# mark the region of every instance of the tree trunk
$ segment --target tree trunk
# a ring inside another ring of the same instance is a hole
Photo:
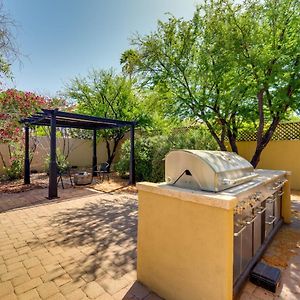
[[[121,137],[117,137],[113,139],[113,147],[111,150],[109,140],[106,140],[107,158],[107,163],[109,164],[108,168],[108,172],[110,171],[111,165],[112,164],[116,154],[117,148],[119,144],[119,143],[124,136],[123,134]]]
[[[264,124],[264,118],[263,101],[264,93],[265,91],[263,87],[258,93],[257,95],[258,105],[259,121],[259,125],[257,133],[257,143],[260,144],[261,144],[263,136]]]
[[[238,134],[238,128],[236,122],[236,117],[235,112],[232,116],[231,120],[232,126],[232,131],[231,129],[232,137],[232,141],[230,141],[230,146],[231,144],[232,151],[236,152],[238,155],[238,148],[236,143]]]
[[[267,145],[271,139],[275,131],[278,124],[279,124],[280,119],[277,115],[273,120],[271,124],[265,134],[261,137],[260,141],[258,140],[257,139],[257,144],[255,152],[251,160],[251,164],[252,164],[254,168],[256,168],[260,160],[260,157],[262,152]]]
[[[105,142],[106,142],[107,158],[107,163],[109,164],[108,168],[108,172],[110,170],[110,166],[112,162],[113,158],[111,158],[111,153],[110,144],[110,140],[106,139]]]
[[[212,125],[208,122],[204,120],[204,121],[207,126],[209,131],[212,135],[215,140],[218,144],[221,151],[227,151],[227,149],[223,140],[219,139],[219,138],[215,131],[214,130]]]
[[[0,156],[2,163],[5,168],[7,167],[6,162],[4,159],[2,152],[0,150]]]
[[[228,129],[227,132],[227,134],[229,141],[232,151],[238,154],[238,148],[236,142],[236,136],[233,134],[232,133],[230,129]]]
[[[37,148],[37,143],[38,143],[36,138],[31,138],[32,144],[30,145],[32,145],[30,149],[30,165],[34,157],[34,154]]]

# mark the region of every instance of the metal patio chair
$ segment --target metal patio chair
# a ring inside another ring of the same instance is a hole
[[[109,167],[110,166],[107,162],[103,162],[105,163],[102,163],[98,166],[96,174],[97,173],[99,176],[101,181],[103,182],[105,178],[106,175],[108,182],[109,180],[109,172],[110,174]]]
[[[71,187],[74,187],[74,184],[72,178],[71,171],[71,167],[66,167],[68,168],[60,169],[58,166],[57,175],[57,185],[58,185],[60,181],[63,189],[66,187],[64,187],[63,178],[62,176],[68,176],[70,181]]]

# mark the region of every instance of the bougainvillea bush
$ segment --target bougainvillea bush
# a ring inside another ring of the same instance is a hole
[[[44,108],[50,107],[49,106],[50,101],[44,97],[35,94],[31,92],[25,92],[12,89],[8,89],[8,90],[0,92],[0,144],[7,144],[8,148],[9,160],[5,160],[3,154],[0,150],[0,158],[2,162],[7,179],[13,179],[20,178],[22,174],[24,153],[24,134],[22,126],[19,122],[20,119],[28,116]]]

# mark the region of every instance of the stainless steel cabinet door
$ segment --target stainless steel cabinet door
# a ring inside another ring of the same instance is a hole
[[[262,207],[255,210],[255,219],[253,225],[253,231],[254,229],[253,236],[253,255],[255,255],[255,254],[260,247],[262,243],[262,216],[265,210],[266,209]]]
[[[267,237],[272,230],[273,228],[274,223],[276,220],[274,206],[274,204],[276,200],[275,195],[266,200],[266,204],[265,221],[265,237]]]
[[[274,203],[275,207],[274,206],[276,221],[275,219],[275,224],[280,220],[281,216],[281,209],[282,197],[283,193],[282,190],[281,190],[276,193],[276,199]]]
[[[242,247],[241,240],[242,242],[241,235],[236,235],[238,236],[234,236],[234,271],[233,269],[234,275],[234,283],[238,278],[241,273],[241,251]],[[235,232],[237,232],[241,229],[237,227]]]
[[[241,269],[242,273],[250,261],[252,257],[252,224],[248,225],[247,225],[245,230],[243,231],[241,236],[242,238],[242,248],[241,253],[242,251],[242,258]]]

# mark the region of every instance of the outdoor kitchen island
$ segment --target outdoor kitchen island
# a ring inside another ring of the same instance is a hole
[[[168,300],[207,300],[232,299],[238,292],[252,267],[260,258],[267,246],[282,224],[290,222],[290,192],[289,175],[286,171],[255,170],[257,176],[249,181],[219,192],[211,192],[200,190],[183,188],[165,183],[138,183],[139,197],[138,238],[137,274],[139,281],[162,297]]]

